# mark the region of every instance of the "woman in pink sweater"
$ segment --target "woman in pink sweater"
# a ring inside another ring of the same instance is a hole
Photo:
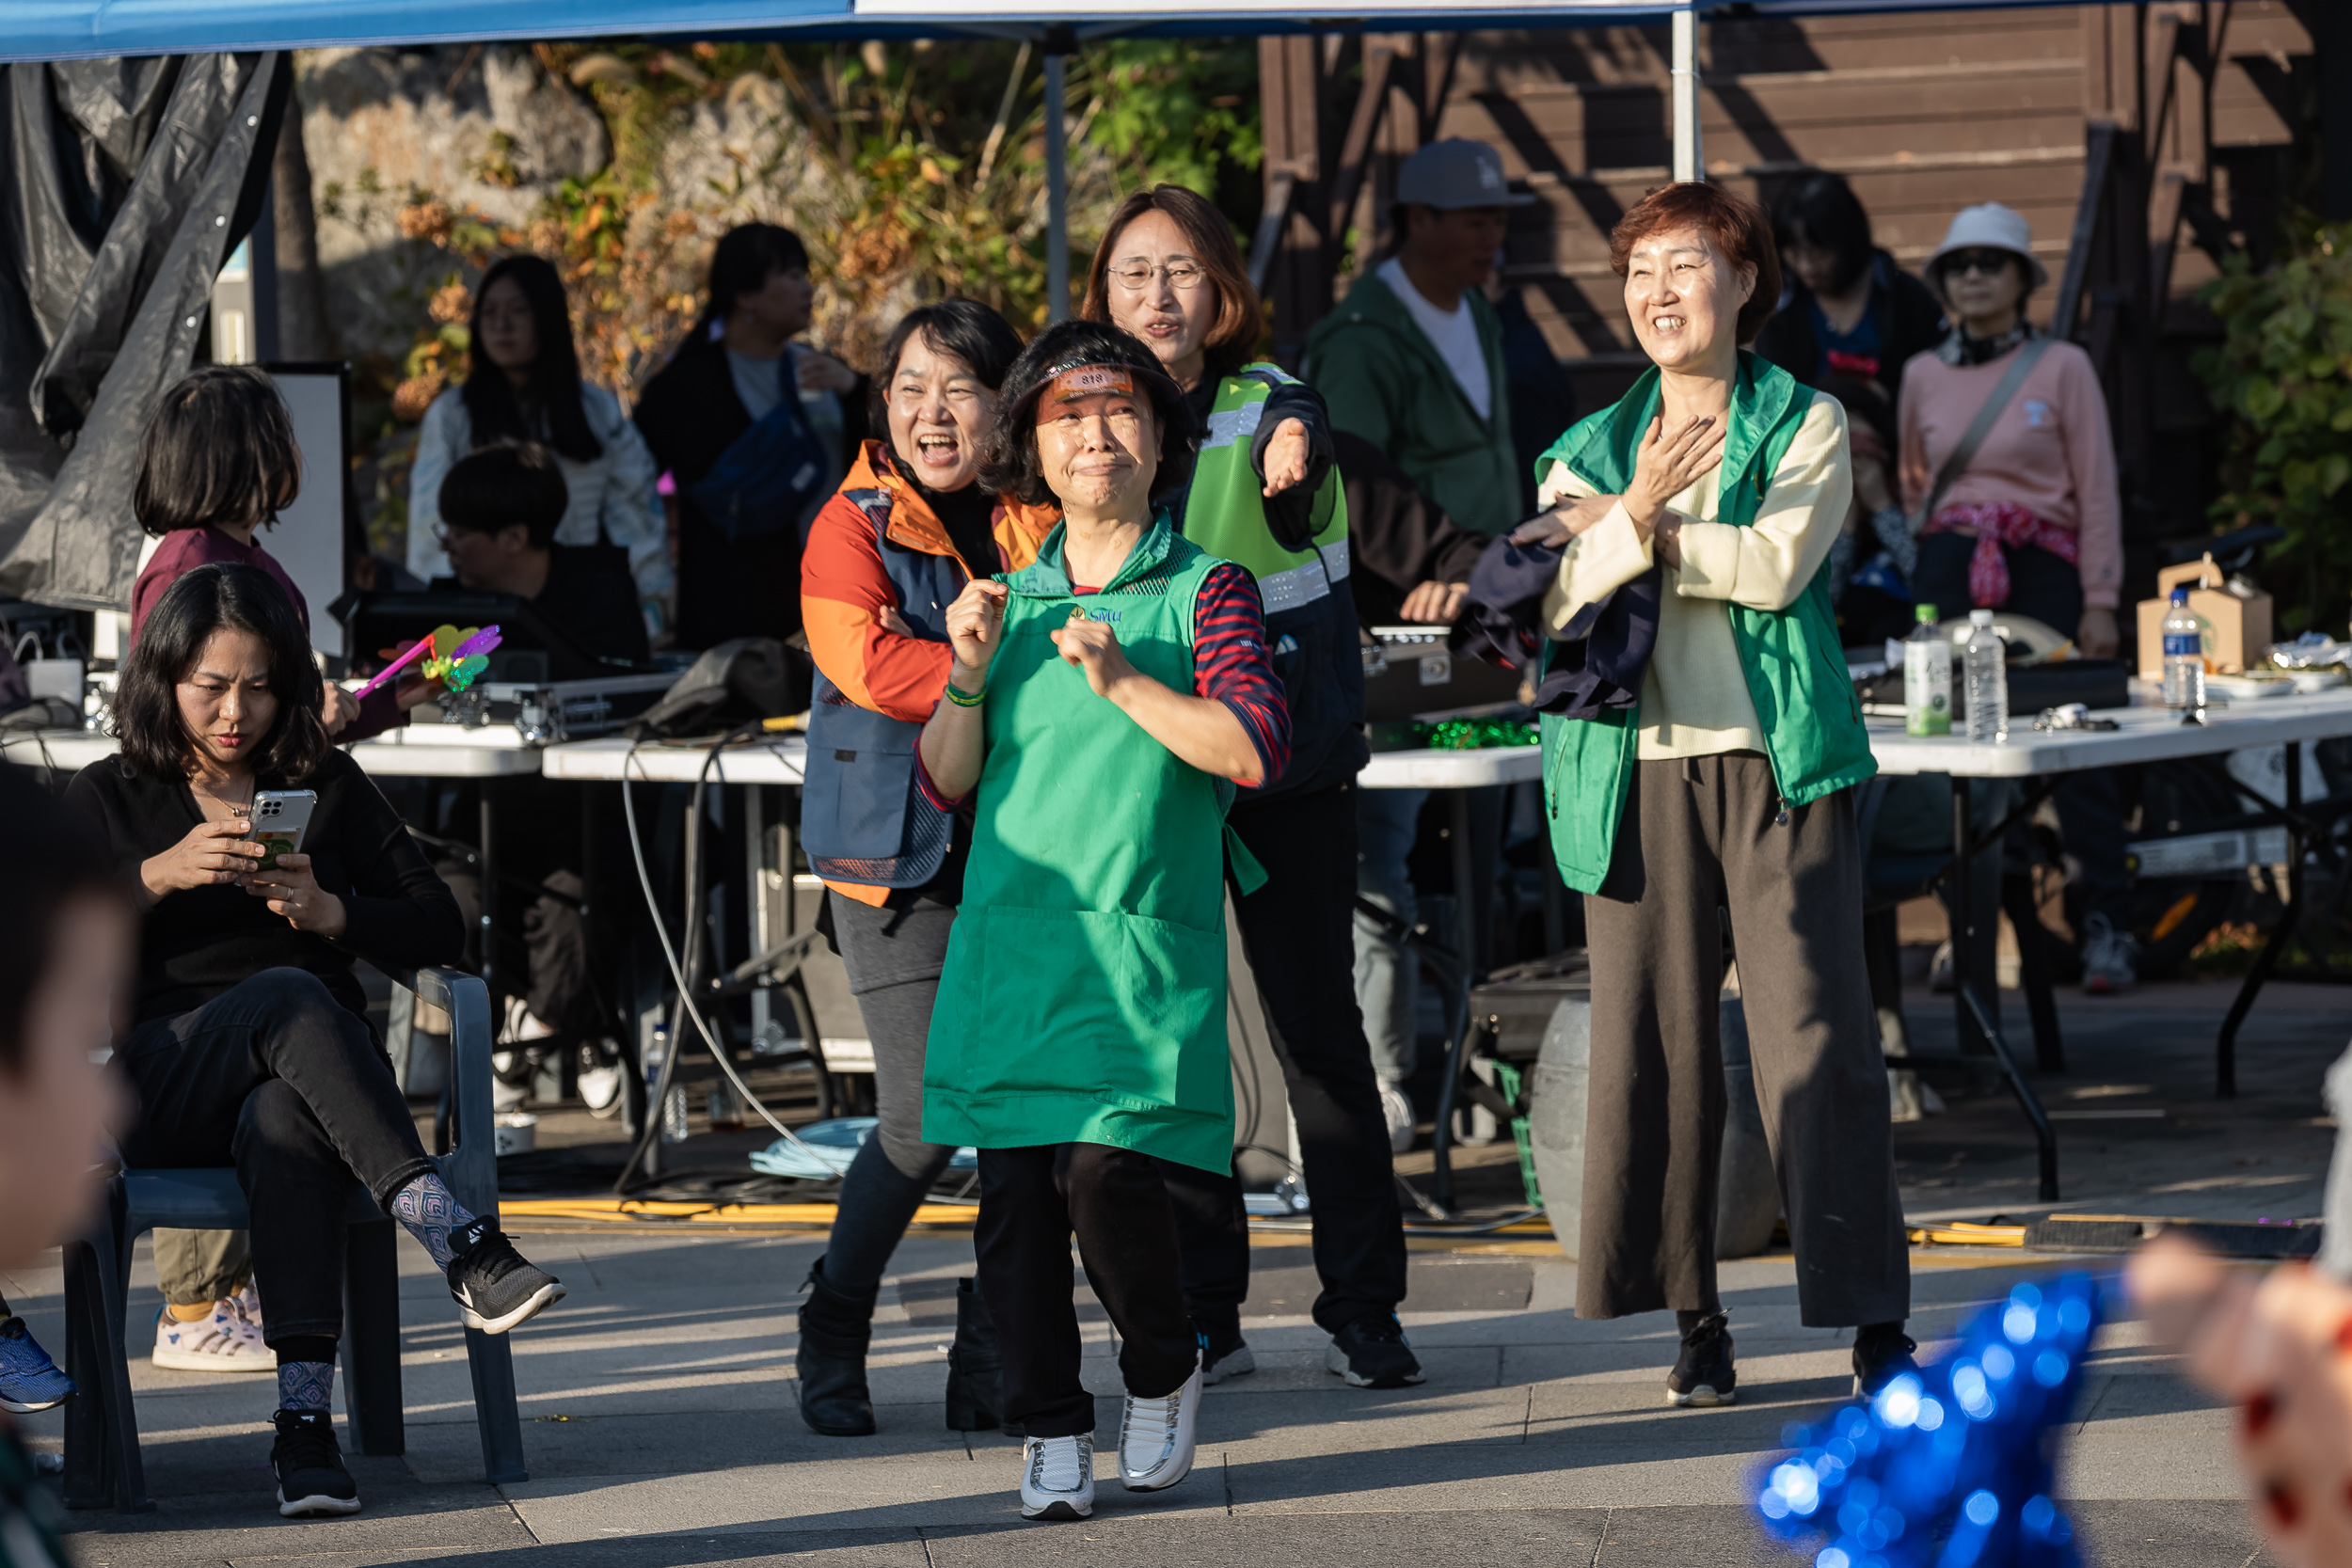
[[[1944,467],[2021,353],[2033,343],[2040,354],[1968,463],[1937,499],[1921,531],[1910,586],[1947,620],[1976,607],[2004,610],[2072,635],[2083,656],[2114,657],[2122,564],[2119,490],[2106,406],[2089,356],[2072,342],[2044,340],[2024,314],[2026,297],[2047,279],[2021,214],[1992,202],[1962,211],[1924,271],[1955,325],[1941,347],[1914,356],[1904,368],[1900,403],[1900,482],[1907,514],[1925,506]],[[2068,773],[2054,793],[2067,849],[2081,865],[2083,986],[2092,995],[2126,991],[2137,983],[2137,949],[2131,933],[2122,816],[2109,769]]]
[[[2079,347],[2062,341],[2047,342],[1967,466],[1942,496],[1921,532],[1912,587],[1948,619],[1975,607],[2001,609],[2042,622],[2074,640],[2086,657],[2109,657],[2117,653],[2122,560],[2118,483],[2106,406],[2090,358]],[[1990,202],[1961,213],[1924,272],[1956,325],[1939,348],[1915,356],[1904,368],[1900,399],[1902,500],[1907,513],[1921,507],[1946,462],[2027,341],[2042,336],[2024,314],[2025,298],[2048,277],[2030,250],[2030,234],[2021,214]]]

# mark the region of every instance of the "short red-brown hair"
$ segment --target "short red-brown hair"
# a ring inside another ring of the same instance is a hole
[[[1259,296],[1251,285],[1229,220],[1209,199],[1186,188],[1164,182],[1128,197],[1112,214],[1092,261],[1079,316],[1088,321],[1109,324],[1109,270],[1114,246],[1126,227],[1148,212],[1161,212],[1179,229],[1218,298],[1219,313],[1203,345],[1206,367],[1214,375],[1228,375],[1248,362],[1263,329]]]
[[[1755,289],[1738,315],[1736,329],[1740,343],[1750,342],[1777,308],[1783,281],[1770,220],[1760,206],[1710,182],[1677,182],[1658,189],[1623,215],[1611,233],[1610,263],[1618,277],[1626,277],[1633,246],[1657,233],[1685,229],[1701,229],[1735,265],[1755,267]]]

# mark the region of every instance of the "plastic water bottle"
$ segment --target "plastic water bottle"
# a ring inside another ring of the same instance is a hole
[[[2202,649],[2202,627],[2200,619],[2189,607],[2187,587],[2172,588],[2169,605],[2162,625],[2162,699],[2167,706],[2202,711],[2206,705],[2205,682],[2206,672]]]
[[[661,1122],[661,1140],[666,1143],[682,1143],[689,1137],[689,1110],[687,1093],[683,1085],[673,1085],[664,1100]]]
[[[1916,606],[1915,629],[1903,644],[1903,694],[1906,732],[1914,736],[1947,736],[1951,727],[1951,645],[1939,629],[1937,606],[1922,603]]]
[[[1974,742],[2005,742],[2008,724],[2005,646],[1994,624],[1993,610],[1979,608],[1970,611],[1967,641],[1963,649],[1967,738]]]

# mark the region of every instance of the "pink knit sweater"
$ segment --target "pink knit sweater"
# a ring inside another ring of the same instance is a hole
[[[2122,564],[2119,490],[2107,411],[2091,363],[2084,351],[2070,342],[2052,343],[2000,416],[1968,467],[1943,497],[1939,506],[2015,502],[2079,538],[2079,569],[2086,607],[2114,609],[2119,604]],[[1938,471],[2007,371],[2009,356],[1979,366],[1956,368],[1925,352],[1905,365],[1899,401],[1901,426],[1900,482],[1905,511],[1915,511]]]

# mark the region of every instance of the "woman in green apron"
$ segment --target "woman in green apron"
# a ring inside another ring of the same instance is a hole
[[[1120,1480],[1135,1492],[1171,1487],[1190,1470],[1200,1373],[1198,1343],[1182,1298],[1174,1218],[1157,1160],[1219,1172],[1231,1165],[1232,1119],[1225,1027],[1224,814],[1236,790],[1279,775],[1289,731],[1249,575],[1184,541],[1159,502],[1186,478],[1193,430],[1181,395],[1142,343],[1115,328],[1073,321],[1041,334],[1009,373],[979,483],[1033,505],[1057,501],[1065,517],[1026,569],[967,584],[946,616],[953,660],[946,693],[919,741],[924,783],[944,806],[977,791],[976,828],[926,1052],[924,1138],[979,1148],[978,1283],[1002,1336],[1004,1419],[1026,1432],[1021,1505],[1025,1518],[1083,1518],[1091,1512],[1093,1400],[1082,1385],[1069,1249],[1073,1231],[1091,1286],[1119,1332],[1127,1395],[1119,1458]]]

